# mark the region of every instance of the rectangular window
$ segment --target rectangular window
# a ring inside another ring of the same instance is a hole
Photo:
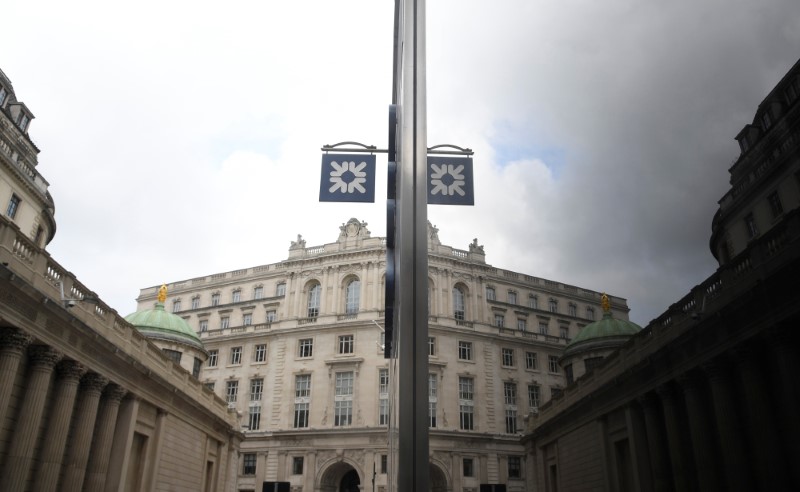
[[[191,309],[199,309],[200,305],[200,298],[198,297],[194,297],[191,301]]]
[[[264,382],[263,378],[255,378],[250,380],[250,401],[260,401],[262,397],[263,389],[263,382]]]
[[[379,369],[379,425],[388,425],[389,421],[389,402],[388,398],[389,388],[389,373],[388,369]]]
[[[758,229],[754,217],[752,213],[746,215],[745,219],[746,230],[747,228],[748,239],[754,239],[758,234]]]
[[[495,326],[498,327],[504,327],[504,316],[500,314],[495,314]]]
[[[569,309],[569,313],[567,313],[571,316],[577,316],[577,305],[570,303],[568,309]]]
[[[253,296],[255,300],[259,300],[263,298],[263,288],[262,286],[259,286],[255,287]]]
[[[534,295],[530,295],[528,301],[528,307],[532,309],[538,309],[538,297]]]
[[[548,334],[548,326],[546,322],[540,322],[539,325],[539,334],[546,335]]]
[[[505,429],[507,434],[513,434],[517,432],[517,410],[512,408],[505,408]]]
[[[205,383],[205,387],[212,391],[212,393],[215,389],[215,382],[211,381],[213,382],[209,382]]]
[[[256,453],[244,453],[242,456],[242,475],[255,475],[256,471],[256,461],[257,457]]]
[[[266,313],[266,319],[267,323],[271,323],[276,321],[277,317],[276,311],[274,310],[268,310]]]
[[[177,299],[173,301],[173,313],[177,313],[177,312],[181,311],[181,300],[179,299]]]
[[[292,475],[302,475],[304,466],[304,457],[293,457],[292,466]]]
[[[6,214],[9,218],[14,219],[21,201],[21,200],[16,194],[12,194],[12,196],[8,203],[7,210]]]
[[[248,326],[252,325],[252,315],[251,313],[247,313],[243,315],[243,324],[244,326]]]
[[[174,350],[168,349],[162,349],[162,352],[174,362],[179,365],[182,357],[182,352]]]
[[[334,420],[334,426],[348,426],[352,424],[352,409],[353,395],[354,373],[350,371],[348,372],[337,372],[335,380],[335,397]]]
[[[233,303],[237,303],[241,301],[241,291],[239,290],[234,290],[232,294],[232,301]]]
[[[508,456],[508,477],[513,479],[517,479],[522,478],[522,473],[521,458],[518,456]]]
[[[295,400],[294,423],[294,428],[304,428],[308,427],[311,378],[310,374],[295,375]]]
[[[381,459],[380,472],[382,474],[387,474],[388,468],[388,456],[384,454],[385,455],[381,455]]]
[[[783,214],[783,206],[777,191],[772,193],[768,196],[768,200],[773,219],[776,218]]]
[[[510,382],[504,382],[504,401],[506,405],[511,405],[515,406],[517,403],[517,388],[516,383]]]
[[[388,369],[379,369],[379,394],[383,397],[382,395],[388,395],[389,389],[389,373]]]
[[[278,283],[276,287],[276,296],[285,296],[286,290],[286,284],[284,283]]]
[[[221,318],[221,329],[224,329],[222,330],[229,328],[230,324],[230,318],[226,316],[222,317]]]
[[[260,429],[261,407],[260,405],[250,405],[248,411],[248,422],[249,430],[253,431]]]
[[[459,377],[459,400],[460,422],[460,430],[474,430],[474,380],[469,377]]]
[[[238,380],[226,381],[226,401],[229,403],[234,403],[237,401],[238,391]]]
[[[435,337],[428,337],[428,345],[429,351],[428,355],[431,356],[435,356],[436,354],[436,343],[435,345],[436,340]]]
[[[298,357],[311,357],[313,353],[313,339],[300,339],[298,345]]]
[[[559,337],[562,339],[568,339],[568,336],[569,332],[568,327],[562,325],[559,329]]]
[[[508,303],[513,304],[517,304],[517,293],[513,291],[509,291],[508,294]]]
[[[514,349],[508,348],[501,348],[502,362],[502,366],[512,367],[515,365],[514,358]]]
[[[553,313],[557,313],[558,311],[558,304],[557,300],[553,299],[550,299],[549,304],[549,311]]]
[[[385,398],[381,398],[379,401],[379,420],[378,425],[385,426],[389,425],[389,401]]]
[[[559,371],[558,357],[557,356],[550,355],[548,358],[549,368],[549,372],[554,373],[558,373]]]
[[[218,351],[219,350],[215,349],[213,350],[209,350],[209,356],[207,364],[208,367],[216,367],[218,362]]]
[[[338,336],[338,346],[339,354],[352,354],[354,350],[354,337],[355,336],[351,335]]]
[[[209,331],[208,330],[208,320],[200,320],[199,325],[199,330],[201,333]]]
[[[538,370],[538,367],[537,354],[533,352],[526,352],[526,369],[537,370]]]
[[[438,397],[438,392],[437,377],[435,373],[429,373],[428,383],[429,405],[429,428],[437,428],[436,416]]]
[[[460,360],[472,360],[472,342],[460,341],[458,343],[458,356]]]
[[[254,362],[266,362],[266,348],[267,348],[266,344],[256,344],[254,351]]]
[[[242,347],[232,347],[230,353],[230,365],[241,365]]]
[[[494,301],[496,297],[495,294],[495,289],[492,287],[487,287],[486,290],[486,299],[490,301]]]
[[[527,323],[526,319],[517,318],[517,329],[520,331],[527,331]]]
[[[586,310],[586,317],[591,320],[594,320],[595,318],[595,311],[593,307],[587,307]]]
[[[540,406],[540,386],[533,384],[535,385],[528,385],[528,400],[529,406],[531,410],[536,409]]]
[[[220,294],[218,293],[213,293],[211,299],[211,306],[218,306],[220,302]]]
[[[472,458],[463,458],[462,465],[463,463],[462,469],[463,469],[462,473],[464,477],[474,477],[474,463]]]

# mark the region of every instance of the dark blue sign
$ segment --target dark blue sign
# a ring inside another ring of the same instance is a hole
[[[322,159],[322,164],[319,201],[324,202],[374,202],[376,157],[368,154],[323,154]]]
[[[428,204],[457,205],[474,205],[473,163],[472,158],[458,157],[451,157],[428,155],[427,160],[428,171],[427,176]]]

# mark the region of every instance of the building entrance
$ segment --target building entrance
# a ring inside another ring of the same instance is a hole
[[[357,473],[353,468],[342,477],[339,489],[339,492],[360,492],[360,481],[359,477]]]

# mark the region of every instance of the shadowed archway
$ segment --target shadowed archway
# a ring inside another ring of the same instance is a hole
[[[330,465],[321,476],[318,490],[321,492],[358,492],[362,491],[360,474],[352,465],[344,461],[340,461]]]

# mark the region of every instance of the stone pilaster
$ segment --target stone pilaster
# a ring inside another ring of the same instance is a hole
[[[708,419],[707,406],[705,402],[702,375],[698,372],[691,372],[678,377],[678,382],[683,390],[688,419],[691,442],[693,449],[698,482],[700,490],[720,490],[721,485],[718,479],[714,458],[716,454],[712,440],[712,433],[708,431],[713,427]]]
[[[152,439],[153,443],[153,447],[152,452],[148,452],[148,456],[147,470],[144,490],[154,490],[155,485],[159,470],[164,441],[164,437],[167,421],[169,415],[164,409],[158,409],[154,431]]]
[[[767,331],[766,339],[774,376],[776,381],[775,387],[781,389],[775,396],[777,400],[775,407],[781,421],[779,426],[781,433],[785,438],[786,452],[791,456],[800,457],[800,403],[800,382],[797,377],[800,372],[800,364],[796,346],[790,336],[789,330],[794,327],[778,326]],[[800,467],[792,466],[790,469],[794,483],[800,484]]]
[[[775,426],[774,416],[770,405],[776,404],[769,396],[766,390],[768,382],[763,376],[759,366],[760,362],[753,347],[748,345],[737,348],[734,352],[735,360],[741,382],[741,387],[744,397],[746,420],[745,430],[749,431],[750,442],[755,446],[751,454],[755,461],[756,481],[766,490],[781,490],[785,484],[786,469],[780,444],[780,437]]]
[[[111,449],[109,455],[109,464],[105,482],[105,492],[125,491],[128,486],[125,482],[131,462],[131,454],[140,402],[139,398],[129,394],[121,403]]]
[[[663,429],[663,421],[659,411],[657,398],[651,392],[639,399],[643,412],[647,436],[647,441],[650,459],[650,463],[653,480],[653,489],[657,492],[668,492],[672,490],[671,484],[670,465]]]
[[[3,327],[0,330],[0,423],[4,422],[7,411],[11,398],[11,394],[14,384],[19,364],[27,347],[32,341],[31,336],[15,328]]]
[[[82,491],[97,413],[101,392],[108,383],[108,379],[96,373],[88,373],[82,378],[79,393],[79,401],[75,413],[70,446],[65,458],[65,466],[63,478],[60,488],[62,492],[78,492]]]
[[[38,436],[54,366],[63,358],[61,353],[45,345],[33,345],[28,350],[30,372],[27,379],[25,392],[14,427],[4,469],[0,483],[0,490],[24,490],[27,479],[32,464],[34,450]]]
[[[665,385],[660,387],[656,390],[662,403],[670,459],[672,470],[672,477],[675,490],[682,491],[693,490],[690,486],[695,480],[690,476],[690,471],[686,468],[685,456],[692,451],[684,445],[682,437],[686,430],[681,426],[678,405],[674,391],[670,386]]]
[[[727,486],[726,490],[743,492],[754,489],[750,472],[750,464],[747,458],[742,426],[736,410],[740,406],[740,402],[735,399],[731,385],[729,368],[718,362],[712,362],[702,366],[707,374],[712,396],[715,423],[719,437],[722,463],[722,470]]]
[[[636,472],[634,479],[636,481],[634,485],[642,492],[649,492],[653,490],[653,481],[650,460],[651,462],[644,419],[643,410],[640,405],[635,402],[631,402],[628,406],[626,413],[629,440],[631,445],[631,455],[633,459]]]
[[[39,459],[40,464],[35,477],[35,491],[56,491],[63,460],[64,452],[80,380],[87,370],[78,362],[71,360],[63,360],[56,368],[57,375],[55,393],[51,414],[48,420],[47,429],[47,439],[44,439]]]
[[[110,452],[114,434],[120,403],[127,392],[124,388],[112,383],[105,388],[102,399],[96,425],[94,442],[91,450],[84,487],[84,491],[91,492],[100,492],[104,491],[108,467]]]

